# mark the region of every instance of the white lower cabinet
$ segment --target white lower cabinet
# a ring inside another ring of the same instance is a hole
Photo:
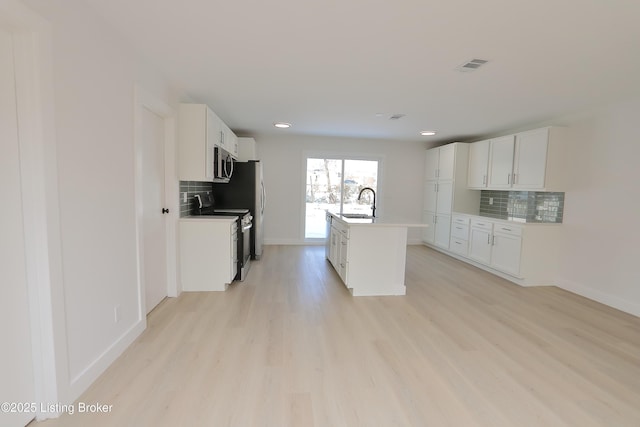
[[[436,214],[435,234],[434,243],[435,245],[445,249],[449,249],[450,233],[450,221],[451,217],[447,215],[442,215]]]
[[[237,223],[231,216],[230,219],[182,218],[179,225],[180,253],[180,276],[183,291],[224,291],[234,279],[237,273]]]
[[[518,276],[520,272],[520,267],[522,243],[522,228],[518,227],[509,227],[502,225],[494,224],[494,233],[492,239],[492,249],[491,266],[496,269],[512,275]]]
[[[454,213],[452,216],[449,248],[448,252],[477,266],[523,286],[535,286],[553,285],[558,263],[561,234],[561,224],[530,224],[516,223],[465,214]]]
[[[491,261],[491,229],[474,227],[472,224],[470,231],[469,250],[469,258],[484,264],[489,265]]]
[[[349,239],[346,234],[340,233],[340,237],[339,256],[337,269],[338,273],[344,284],[348,287],[348,265]]]
[[[498,270],[515,276],[519,276],[520,270],[520,263],[522,240],[522,227],[516,226],[509,226],[481,219],[474,218],[471,221],[469,251],[469,258]]]
[[[407,235],[407,226],[372,221],[368,223],[364,222],[359,223],[355,220],[345,220],[339,215],[331,214],[332,220],[328,258],[345,286],[353,296],[405,295],[406,289],[404,282],[406,259]]]
[[[449,247],[450,251],[463,256],[467,256],[469,247],[469,217],[458,215],[453,215],[451,222],[450,242]]]
[[[430,226],[423,229],[422,234],[423,242],[435,245],[444,249],[449,249],[450,231],[450,216],[438,214],[426,211],[423,214],[423,222],[429,224]]]

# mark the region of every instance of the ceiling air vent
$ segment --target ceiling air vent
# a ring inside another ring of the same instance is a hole
[[[404,117],[406,115],[404,114],[395,114],[391,116],[390,115],[389,120],[398,120]]]
[[[473,59],[469,61],[465,63],[464,63],[456,68],[459,71],[463,72],[467,72],[474,71],[482,66],[488,62],[487,60],[479,59]]]

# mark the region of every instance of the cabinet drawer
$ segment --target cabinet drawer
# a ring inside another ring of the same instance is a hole
[[[349,229],[348,225],[345,224],[340,221],[332,221],[332,227],[336,229],[340,233],[348,238],[349,236]]]
[[[452,236],[450,244],[450,251],[461,255],[466,256],[468,255],[468,241],[466,240],[460,239]]]
[[[451,237],[466,241],[468,240],[468,237],[469,229],[468,225],[460,225],[456,223],[453,223],[451,229]]]
[[[523,231],[522,227],[496,223],[494,227],[494,231],[495,233],[499,233],[517,236],[522,236]]]
[[[453,224],[464,225],[468,226],[470,222],[470,218],[465,216],[457,215],[453,215],[452,218],[452,222]]]
[[[493,223],[489,221],[481,219],[474,218],[472,219],[471,220],[471,227],[475,228],[479,228],[487,230],[491,230],[492,228]]]

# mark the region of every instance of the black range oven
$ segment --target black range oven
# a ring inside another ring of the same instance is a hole
[[[233,216],[237,217],[237,228],[238,232],[237,249],[238,271],[235,280],[243,281],[245,279],[250,267],[250,231],[252,227],[252,220],[253,218],[248,209],[218,209],[214,208],[212,199],[205,200],[196,195],[196,201],[195,208],[193,212],[194,215],[221,216]]]

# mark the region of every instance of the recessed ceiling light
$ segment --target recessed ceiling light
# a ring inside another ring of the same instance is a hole
[[[282,122],[276,122],[278,123],[274,123],[274,125],[275,127],[284,129],[292,127],[290,123]]]
[[[423,136],[431,136],[436,135],[436,131],[422,131],[419,133]]]

